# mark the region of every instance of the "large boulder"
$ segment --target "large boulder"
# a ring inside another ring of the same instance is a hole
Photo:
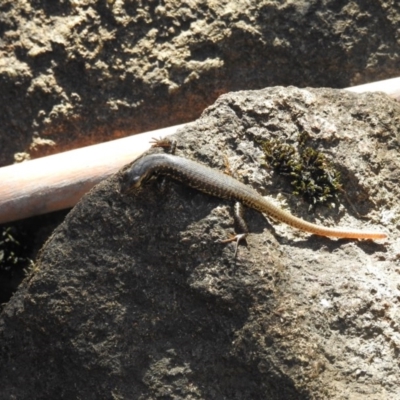
[[[400,397],[399,252],[400,147],[400,105],[383,94],[356,94],[330,89],[305,89],[276,87],[258,91],[245,91],[224,95],[197,120],[178,135],[178,154],[223,171],[225,155],[241,180],[297,216],[324,225],[384,230],[390,237],[382,241],[337,240],[302,233],[249,209],[245,214],[251,233],[234,258],[234,245],[218,243],[235,230],[231,204],[168,179],[162,191],[156,179],[132,195],[119,192],[123,171],[95,187],[71,212],[46,243],[32,271],[5,308],[0,318],[0,399],[112,399],[172,398],[177,399],[387,399]],[[312,205],[293,193],[290,177],[276,173],[266,161],[261,146],[269,140],[299,148],[299,136],[310,147],[324,155],[326,164],[340,172],[342,189],[326,205]]]

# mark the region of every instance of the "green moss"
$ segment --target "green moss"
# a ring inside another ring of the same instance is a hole
[[[310,147],[307,147],[308,135],[305,131],[299,134],[297,146],[287,144],[275,139],[268,140],[261,142],[267,163],[278,173],[288,178],[292,186],[294,194],[301,195],[308,202],[313,205],[322,204],[331,204],[336,198],[341,188],[340,179],[340,173],[336,170],[323,153],[317,151]]]
[[[16,237],[16,230],[11,227],[1,227],[0,232],[0,270],[8,270],[20,264],[26,262],[26,258],[20,254],[24,252],[21,245],[19,241]]]
[[[0,226],[0,312],[2,308],[2,304],[8,301],[25,275],[24,269],[29,268],[33,263],[32,261],[28,256],[27,246],[22,244],[25,239],[24,235],[13,226]]]

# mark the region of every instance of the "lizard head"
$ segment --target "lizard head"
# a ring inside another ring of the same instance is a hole
[[[121,184],[120,189],[121,193],[125,193],[133,191],[140,187],[153,176],[154,172],[154,161],[152,160],[152,156],[145,156],[147,157],[142,157],[135,161],[129,169],[123,175]]]

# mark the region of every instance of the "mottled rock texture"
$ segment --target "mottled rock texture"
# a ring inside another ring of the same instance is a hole
[[[235,260],[232,246],[216,242],[234,232],[231,204],[169,180],[163,192],[155,180],[133,195],[119,193],[122,172],[98,185],[75,207],[45,245],[33,271],[7,305],[0,317],[0,399],[97,399],[101,398],[132,399],[395,399],[400,397],[400,268],[399,264],[400,132],[400,105],[383,94],[358,95],[331,89],[305,89],[277,87],[258,91],[245,91],[224,95],[195,122],[178,135],[178,153],[223,171],[225,154],[241,180],[298,216],[323,225],[385,230],[390,238],[380,242],[331,239],[304,234],[248,209],[245,215],[251,231],[246,244],[241,246]],[[274,138],[295,146],[302,131],[309,133],[308,145],[321,152],[341,172],[343,189],[334,207],[313,208],[291,192],[290,180],[265,166],[259,140]]]
[[[0,165],[57,152],[126,135],[194,120],[221,94],[231,91],[279,85],[343,87],[396,76],[400,68],[399,42],[400,4],[396,0],[356,1],[319,0],[303,1],[266,1],[254,0],[208,1],[200,0],[190,1],[76,0],[66,1],[2,0],[0,4],[0,159]]]

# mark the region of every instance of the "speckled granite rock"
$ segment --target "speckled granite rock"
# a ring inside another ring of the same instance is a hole
[[[193,120],[222,93],[236,90],[261,88],[276,85],[345,87],[366,82],[397,76],[400,65],[398,48],[400,12],[399,3],[392,0],[379,0],[372,2],[338,1],[264,1],[256,0],[236,1],[160,1],[84,0],[49,2],[36,2],[21,0],[3,0],[0,5],[0,101],[2,105],[0,116],[0,166],[29,157],[36,157],[148,130]]]

